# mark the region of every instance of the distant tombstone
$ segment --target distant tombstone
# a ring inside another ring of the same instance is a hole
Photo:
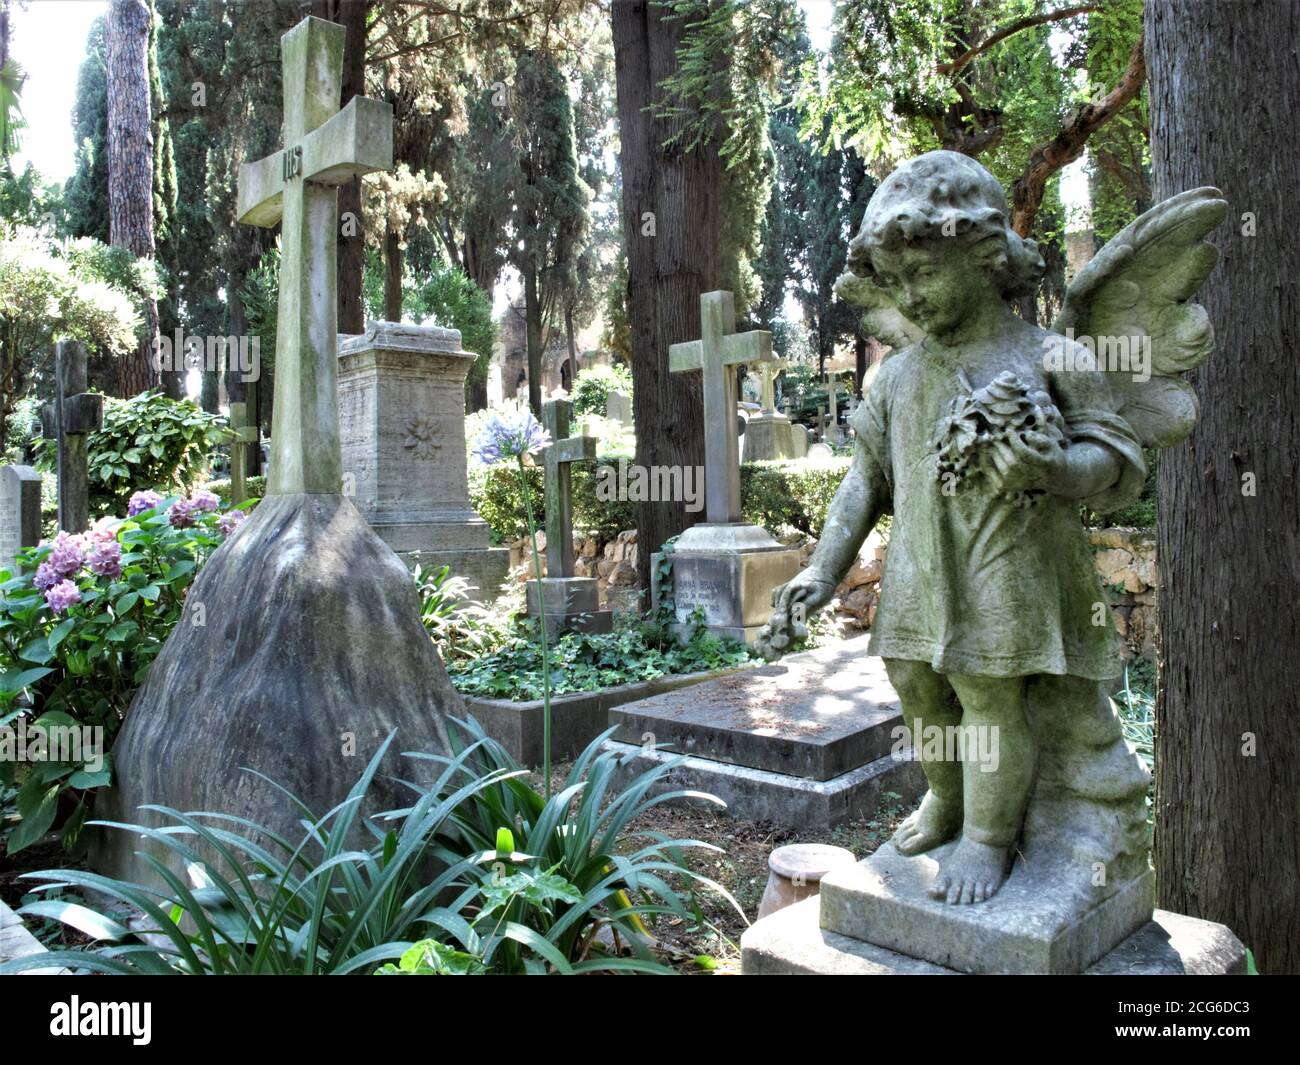
[[[569,400],[555,399],[543,404],[543,423],[553,442],[541,453],[545,474],[546,576],[539,585],[535,579],[528,582],[526,597],[529,616],[540,617],[548,633],[566,631],[607,632],[612,629],[612,611],[599,609],[598,584],[596,578],[576,576],[573,541],[570,464],[574,462],[594,460],[596,440],[587,436],[569,437],[572,404]]]
[[[830,446],[822,442],[810,443],[807,448],[805,456],[809,461],[826,461],[834,458],[834,451]]]
[[[58,528],[73,533],[83,532],[89,525],[89,474],[86,436],[102,427],[104,396],[88,392],[87,357],[83,346],[77,342],[61,341],[55,347],[55,402],[44,405],[41,412],[42,435],[57,442],[56,462],[57,466]]]
[[[231,502],[237,505],[248,499],[247,484],[248,471],[251,467],[251,451],[260,444],[260,432],[256,423],[249,424],[247,403],[242,402],[231,402],[229,420],[232,437],[230,445],[230,460]]]
[[[838,394],[839,380],[838,375],[828,374],[826,380],[828,387],[828,418],[823,430],[822,438],[824,442],[838,446],[842,446],[846,441],[844,429],[839,420]]]
[[[780,460],[796,458],[799,452],[796,436],[803,428],[792,424],[787,414],[776,410],[775,378],[787,365],[782,359],[758,364],[762,410],[750,418],[745,445],[745,457],[747,461]],[[785,405],[791,405],[788,397]]]
[[[459,330],[385,322],[369,322],[363,335],[339,337],[338,403],[344,490],[381,538],[408,564],[437,569],[444,565],[476,587],[484,598],[495,598],[506,578],[509,549],[490,547],[490,529],[469,501],[464,423],[466,378],[475,356],[463,349]]]
[[[29,466],[11,465],[0,467],[0,570],[12,570],[15,556],[21,548],[35,545],[40,541],[41,527],[41,475]]]
[[[606,415],[609,419],[617,421],[624,425],[631,425],[633,420],[631,397],[620,391],[610,391],[606,397]]]

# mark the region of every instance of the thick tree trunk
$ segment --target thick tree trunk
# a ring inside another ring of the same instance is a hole
[[[402,317],[402,289],[403,257],[400,236],[397,232],[390,230],[385,234],[385,252],[384,301],[383,316],[386,321],[400,322]]]
[[[364,236],[361,211],[361,179],[357,176],[339,187],[338,212],[340,229],[337,248],[338,329],[340,333],[361,334],[364,330],[363,274],[364,270]],[[370,0],[312,0],[312,15],[344,25],[346,32],[344,47],[341,105],[365,91],[366,33]]]
[[[151,12],[143,0],[111,0],[106,19],[110,235],[111,244],[128,249],[134,256],[152,258],[155,254],[153,222],[153,139],[151,130],[147,49]],[[160,383],[154,356],[158,330],[158,311],[154,299],[144,300],[145,337],[135,351],[123,354],[118,361],[117,386],[120,395],[129,397]]]
[[[667,18],[668,12],[647,0],[613,0],[612,17],[622,175],[623,232],[628,259],[628,316],[631,335],[636,461],[640,466],[700,467],[703,463],[703,413],[700,374],[668,372],[669,344],[700,337],[699,296],[719,285],[722,176],[717,134],[687,152],[680,143],[664,146],[682,127],[682,119],[657,118],[647,108],[659,99],[658,84],[677,69],[677,51],[688,20]],[[642,503],[638,504],[639,580],[648,589],[650,553],[698,519],[679,500]]]
[[[541,311],[536,268],[531,268],[524,271],[528,401],[535,417],[540,420],[541,416],[543,359]]]
[[[1166,453],[1159,468],[1159,520],[1161,676],[1157,708],[1156,866],[1162,907],[1227,924],[1254,953],[1261,973],[1300,972],[1300,818],[1300,729],[1297,724],[1300,575],[1300,514],[1296,482],[1300,461],[1300,303],[1296,275],[1300,246],[1292,219],[1300,191],[1293,146],[1300,141],[1300,93],[1294,44],[1300,37],[1300,5],[1272,0],[1148,0],[1145,14],[1150,76],[1152,166],[1156,201],[1195,186],[1216,185],[1229,201],[1228,220],[1211,236],[1223,257],[1200,294],[1215,329],[1218,351],[1192,376],[1200,402],[1199,424],[1186,443]]]

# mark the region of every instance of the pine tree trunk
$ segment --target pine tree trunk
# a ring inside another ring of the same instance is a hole
[[[668,352],[670,344],[700,337],[699,295],[719,287],[722,173],[716,134],[686,153],[680,144],[664,145],[682,126],[682,119],[658,118],[646,110],[660,96],[656,86],[677,68],[677,52],[687,19],[669,19],[664,8],[645,0],[617,0],[611,5],[622,172],[622,223],[628,262],[627,306],[632,354],[634,421],[636,427],[636,463],[641,466],[702,467],[704,438],[701,380],[699,373],[669,373]],[[650,587],[650,554],[695,521],[682,500],[638,503],[638,568],[641,587]]]
[[[110,242],[141,258],[155,256],[153,221],[153,141],[150,118],[147,46],[151,14],[143,0],[111,0],[106,18],[110,235]],[[129,397],[158,384],[159,379],[153,356],[158,330],[158,311],[154,299],[144,300],[146,335],[136,350],[120,356],[117,377],[118,393]]]
[[[537,419],[541,419],[543,357],[541,311],[536,267],[524,269],[526,343],[527,351],[527,380],[529,405]]]
[[[385,236],[385,250],[384,305],[383,316],[385,320],[392,322],[400,322],[402,317],[402,289],[403,257],[399,233],[389,230]]]
[[[1227,924],[1253,952],[1261,973],[1300,972],[1300,817],[1300,728],[1297,723],[1300,575],[1300,515],[1296,480],[1300,462],[1300,300],[1295,272],[1300,250],[1293,218],[1300,191],[1293,147],[1300,141],[1300,83],[1296,75],[1296,42],[1300,37],[1300,5],[1270,0],[1147,0],[1145,16],[1150,77],[1152,167],[1156,202],[1195,186],[1216,185],[1229,202],[1228,218],[1211,236],[1223,257],[1199,295],[1214,325],[1218,350],[1192,377],[1200,402],[1199,423],[1187,442],[1165,453],[1159,468],[1159,522],[1161,677],[1157,708],[1156,866],[1162,907]]]
[[[340,229],[337,246],[338,329],[340,333],[357,335],[364,331],[363,275],[364,271],[364,234],[362,229],[361,179],[356,176],[339,187],[338,212]],[[341,106],[357,95],[365,95],[366,34],[369,0],[312,0],[312,15],[341,24],[345,29]]]

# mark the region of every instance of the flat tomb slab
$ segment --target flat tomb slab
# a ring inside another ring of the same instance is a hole
[[[955,970],[921,960],[821,928],[819,918],[820,898],[815,895],[756,922],[741,936],[742,972],[747,975],[962,975]],[[1242,975],[1246,972],[1245,948],[1238,938],[1224,925],[1156,909],[1152,919],[1087,969],[1083,975]]]
[[[621,783],[658,765],[680,759],[656,784],[651,793],[684,790],[706,792],[724,801],[727,816],[750,821],[763,821],[799,828],[828,828],[875,813],[885,792],[897,793],[905,803],[915,800],[926,788],[919,762],[912,760],[910,747],[901,759],[889,754],[825,782],[696,757],[683,757],[670,751],[609,740],[604,747],[621,755],[616,778]]]
[[[625,704],[610,713],[610,724],[619,727],[613,739],[637,745],[649,742],[682,754],[813,781],[830,781],[890,754],[903,720],[898,700],[886,677],[883,660],[867,655],[867,635],[787,657],[779,662],[684,690]]]
[[[1053,863],[1027,864],[1018,857],[1003,888],[989,901],[971,905],[950,905],[927,895],[941,862],[956,844],[949,843],[921,855],[906,857],[886,842],[869,858],[855,866],[834,870],[821,881],[821,924],[825,929],[945,967],[972,973],[1049,974],[1081,973],[1149,921],[1153,912],[1154,874],[1149,868],[1129,882],[1112,885],[1101,898],[1088,898],[1077,888],[1077,879]]]

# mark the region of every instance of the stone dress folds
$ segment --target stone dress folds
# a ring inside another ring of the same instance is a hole
[[[894,513],[879,601],[870,641],[870,652],[885,658],[927,661],[937,672],[1007,677],[1044,673],[1105,681],[1123,672],[1118,639],[1102,589],[1079,515],[1080,502],[1105,513],[1139,497],[1147,474],[1141,448],[1128,424],[1114,414],[1106,375],[1091,371],[1050,372],[1043,368],[1044,331],[1025,323],[994,343],[946,350],[930,339],[887,357],[850,422],[864,448],[876,490]],[[1064,418],[1070,440],[1099,442],[1115,454],[1121,471],[1115,484],[1089,500],[1068,500],[1046,493],[1026,508],[999,494],[987,477],[963,478],[947,496],[937,475],[937,432],[954,398],[1010,369],[1028,388],[1048,390]]]

